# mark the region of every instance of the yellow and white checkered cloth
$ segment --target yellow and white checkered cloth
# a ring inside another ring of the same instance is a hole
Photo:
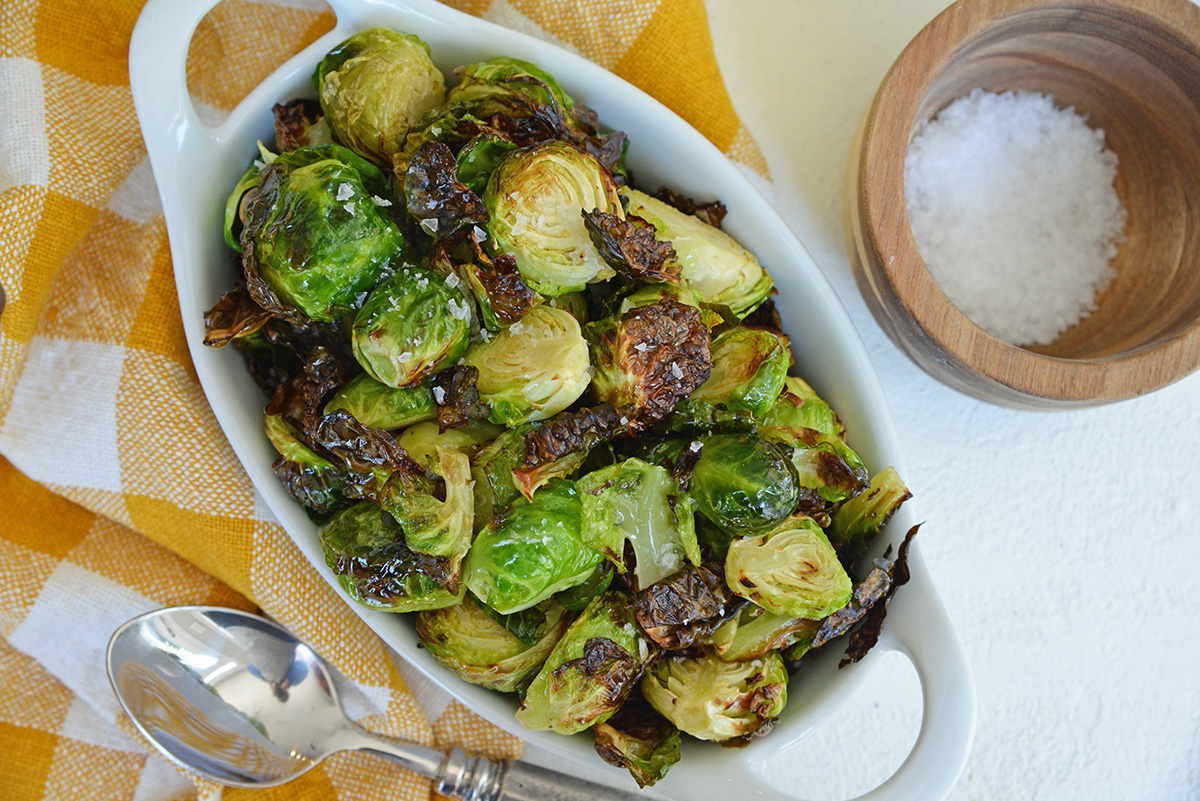
[[[196,380],[183,336],[163,218],[131,100],[127,72],[127,44],[143,0],[0,0],[0,487],[0,571],[0,799],[209,799],[222,794],[218,786],[193,782],[151,751],[123,715],[103,673],[103,647],[120,622],[160,606],[195,603],[265,610],[330,659],[357,689],[347,700],[353,716],[365,727],[426,744],[456,744],[497,758],[519,755],[521,743],[435,691],[410,692],[386,649],[309,565],[259,500],[219,429]],[[685,117],[734,159],[764,175],[766,165],[733,110],[714,59],[702,0],[454,0],[464,10],[572,48],[650,92]],[[201,23],[189,52],[188,85],[204,114],[219,118],[282,61],[331,28],[335,18],[319,0],[225,0]],[[429,783],[375,757],[345,753],[286,787],[254,793],[254,799],[429,799]],[[250,791],[224,790],[226,799],[250,798]]]

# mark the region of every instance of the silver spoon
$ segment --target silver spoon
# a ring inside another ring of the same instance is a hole
[[[613,789],[518,761],[496,762],[455,749],[447,753],[369,733],[354,725],[342,711],[327,662],[281,627],[261,617],[229,609],[196,606],[163,609],[129,620],[112,635],[107,652],[107,672],[117,697],[139,730],[167,759],[206,778],[236,787],[271,787],[298,777],[337,751],[364,749],[391,757],[408,769],[434,779],[438,793],[471,801],[581,801],[588,799],[643,801],[646,797]]]

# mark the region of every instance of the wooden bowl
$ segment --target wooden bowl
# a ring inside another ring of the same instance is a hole
[[[877,320],[896,344],[926,371],[949,386],[986,401],[1017,408],[1052,409],[1098,405],[1147,393],[1182,378],[1200,365],[1200,9],[1189,0],[1138,0],[1103,2],[1060,0],[961,0],[943,12],[915,37],[888,72],[863,119],[851,151],[844,195],[846,244],[859,286]],[[1118,276],[1098,298],[1098,309],[1046,346],[1017,347],[1000,341],[972,322],[947,298],[927,270],[909,228],[903,183],[905,150],[919,125],[975,87],[994,92],[1022,89],[1051,94],[1060,107],[1072,106],[1105,134],[1119,161],[1116,189],[1128,213],[1125,239],[1113,264]]]

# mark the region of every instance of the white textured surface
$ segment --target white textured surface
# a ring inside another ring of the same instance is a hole
[[[985,404],[951,391],[915,367],[883,334],[858,295],[842,245],[840,202],[842,176],[853,129],[887,69],[914,34],[946,4],[940,0],[708,0],[719,62],[737,108],[769,159],[780,210],[835,286],[860,330],[887,391],[920,517],[924,554],[973,664],[979,697],[978,729],[971,759],[951,798],[960,801],[1143,799],[1173,801],[1200,798],[1200,494],[1200,374],[1144,398],[1092,410],[1052,413],[1014,412]],[[834,732],[816,730],[792,762],[790,781],[814,801],[845,798],[878,783],[911,744],[919,714],[918,687],[910,667],[889,659]],[[870,766],[847,768],[865,757]]]

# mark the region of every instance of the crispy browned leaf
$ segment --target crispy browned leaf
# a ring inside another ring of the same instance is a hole
[[[277,148],[280,152],[289,151],[321,143],[315,140],[310,134],[311,129],[324,118],[317,101],[306,99],[298,99],[286,104],[276,104],[273,108]]]
[[[868,604],[862,612],[848,611],[845,617],[858,617],[847,624],[843,619],[830,624],[830,633],[820,641],[825,642],[843,632],[860,619],[862,624],[850,634],[845,657],[839,663],[839,668],[861,660],[876,643],[887,614],[887,608],[899,587],[909,582],[910,573],[907,563],[908,548],[919,528],[919,524],[908,531],[899,547],[896,559],[888,564],[886,558],[876,561],[872,574],[868,576],[871,586],[864,590],[863,599],[859,601],[857,589],[849,606]],[[877,571],[889,573],[889,586],[883,587],[883,579],[878,575],[872,580]],[[817,637],[825,630],[824,622]],[[837,617],[839,613],[835,613],[831,618]],[[815,637],[814,647],[818,644]],[[836,634],[831,632],[840,629]]]
[[[663,777],[680,758],[680,735],[678,729],[649,704],[641,693],[634,692],[629,696],[615,715],[607,721],[594,726],[594,749],[604,761],[617,767],[627,769],[640,787],[650,786]]]
[[[623,219],[613,214],[594,209],[581,212],[591,240],[604,260],[620,274],[642,281],[679,284],[681,267],[671,242],[657,239],[653,227],[636,218]]]
[[[315,445],[338,457],[352,470],[367,472],[379,468],[402,471],[423,476],[424,471],[398,442],[390,432],[365,426],[344,410],[337,410],[319,418],[312,429],[306,433]]]
[[[627,140],[626,134],[621,131],[614,131],[602,137],[594,135],[586,137],[580,143],[583,149],[598,160],[610,173],[614,173],[624,152]],[[619,175],[615,175],[619,183],[622,179]],[[576,106],[577,112],[580,106]]]
[[[700,202],[664,186],[659,188],[655,194],[656,198],[671,205],[687,214],[692,214],[714,227],[720,228],[722,222],[728,211],[726,206],[719,200]]]
[[[248,291],[244,282],[240,282],[231,289],[222,295],[216,304],[204,314],[206,333],[203,341],[206,346],[217,348],[223,347],[236,338],[258,331],[272,317],[271,313],[265,310],[255,302]]]
[[[629,652],[608,637],[592,637],[584,643],[582,657],[566,661],[553,670],[549,678],[551,691],[561,690],[569,680],[565,677],[572,671],[579,671],[583,676],[605,689],[605,696],[597,701],[599,706],[610,708],[620,702],[643,669]]]
[[[487,419],[490,412],[490,406],[482,401],[476,385],[479,373],[477,368],[466,365],[458,365],[450,369],[435,374],[431,381],[433,397],[437,406],[437,414],[440,430],[444,432],[448,429],[462,427],[474,421]]]
[[[717,628],[743,604],[733,596],[726,583],[723,565],[714,561],[697,566],[690,566],[641,590],[634,598],[634,611],[640,626],[655,643],[667,650],[675,650],[688,647]]]
[[[322,404],[327,395],[343,383],[345,379],[339,360],[326,348],[317,345],[310,353],[301,370],[282,385],[264,409],[267,415],[279,414],[292,422],[308,437],[315,428],[322,414]]]
[[[525,454],[522,468],[531,469],[550,463],[570,454],[584,452],[609,439],[622,429],[621,415],[610,404],[602,404],[590,409],[586,408],[576,412],[564,412],[542,423],[525,435]]]
[[[752,312],[742,320],[742,324],[747,327],[767,329],[782,335],[782,322],[773,298],[769,297]]]
[[[465,226],[486,224],[489,216],[482,199],[468,187],[457,180],[457,164],[453,153],[447,145],[436,140],[423,144],[409,164],[404,175],[404,188],[408,213],[416,220],[425,232],[437,240],[443,240]]]

